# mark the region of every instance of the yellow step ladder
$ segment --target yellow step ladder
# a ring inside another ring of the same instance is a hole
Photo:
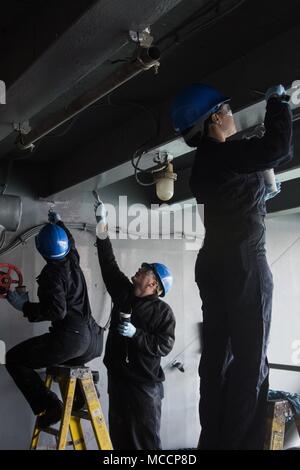
[[[63,409],[61,422],[58,430],[50,427],[39,429],[36,422],[30,446],[30,450],[36,450],[39,442],[40,433],[44,432],[55,436],[56,440],[56,450],[64,450],[68,444],[72,444],[75,450],[85,450],[87,449],[81,424],[81,419],[85,419],[91,422],[97,444],[100,450],[112,450],[112,445],[108,431],[105,422],[101,406],[95,387],[91,370],[87,367],[83,366],[75,367],[61,366],[47,367],[45,385],[50,390],[53,381],[58,382],[63,400]],[[86,402],[87,411],[78,411],[72,410],[76,383],[78,380]],[[69,429],[72,441],[67,442]]]

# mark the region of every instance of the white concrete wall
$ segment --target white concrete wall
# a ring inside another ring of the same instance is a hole
[[[186,251],[185,240],[141,240],[137,241],[115,240],[113,244],[116,256],[122,269],[130,276],[143,261],[160,261],[169,265],[173,272],[175,280],[173,289],[166,299],[173,309],[177,320],[176,342],[172,353],[162,360],[166,375],[162,422],[162,441],[165,449],[193,447],[197,444],[199,433],[198,410],[198,395],[199,383],[197,371],[200,354],[199,323],[201,319],[201,305],[194,279],[194,265],[197,251]],[[273,319],[269,358],[271,362],[292,364],[293,342],[300,338],[300,316],[299,311],[300,291],[298,287],[300,283],[300,215],[273,217],[267,221],[268,233],[268,255],[273,270],[275,286]],[[0,370],[0,449],[28,449],[33,423],[33,417],[29,407],[6,372],[5,368],[1,365]],[[81,265],[87,279],[91,303],[96,320],[103,326],[109,316],[110,300],[104,289],[96,256],[96,250],[93,245],[94,237],[89,233],[74,231],[81,258]],[[0,332],[0,340],[4,340],[8,348],[29,337],[46,331],[48,324],[31,325],[23,318],[21,314],[10,307],[3,299],[1,303]],[[36,251],[33,240],[0,260],[17,264],[23,270],[25,281],[32,300],[36,300],[36,287],[35,277],[39,274],[44,262]],[[271,374],[271,387],[300,393],[300,374],[287,372],[273,372]],[[92,212],[90,206],[83,204],[75,207],[63,206],[60,210],[65,220],[92,222]],[[100,391],[103,408],[107,416],[106,372],[100,358],[91,362],[91,367],[100,370]],[[45,220],[48,208],[47,204],[41,202],[35,206],[34,215],[28,216],[26,227]],[[184,374],[170,365],[175,359],[184,364],[185,370]],[[53,445],[52,437],[41,440],[43,446]],[[296,442],[292,432],[289,444]]]
[[[272,269],[274,281],[274,292],[271,335],[269,349],[269,362],[300,366],[300,249],[300,214],[272,217],[267,220],[268,235],[267,240],[268,258]],[[270,375],[270,388],[296,393],[300,393],[300,372],[291,372],[271,370]],[[300,441],[294,426],[288,425],[287,430],[286,448],[296,445],[300,447]]]

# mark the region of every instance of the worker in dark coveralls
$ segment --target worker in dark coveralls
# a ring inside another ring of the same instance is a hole
[[[97,225],[103,227],[104,233],[97,233],[97,242],[98,256],[104,283],[112,299],[113,304],[110,327],[105,350],[104,363],[107,369],[108,375],[109,410],[109,424],[110,434],[114,449],[139,450],[152,450],[161,449],[160,431],[161,415],[161,403],[163,396],[163,389],[164,373],[161,367],[161,357],[169,354],[174,344],[175,318],[169,305],[160,299],[168,292],[172,284],[172,276],[170,270],[164,265],[160,263],[143,263],[137,273],[129,280],[119,268],[114,255],[110,239],[105,232],[107,228],[105,221],[105,208],[101,202],[95,205]],[[125,316],[131,321],[122,321]]]
[[[51,321],[52,325],[47,333],[27,340],[19,344],[8,351],[6,357],[6,368],[23,394],[36,415],[40,415],[38,419],[38,426],[42,428],[54,424],[60,420],[62,411],[62,403],[54,392],[48,390],[35,369],[61,364],[74,365],[82,365],[96,357],[100,356],[102,349],[102,339],[101,330],[92,316],[85,279],[79,264],[79,255],[76,249],[73,237],[61,220],[58,214],[52,211],[49,214],[49,223],[42,228],[36,239],[36,248],[47,262],[37,279],[39,302],[29,302],[28,293],[19,294],[15,291],[8,293],[7,299],[13,307],[22,312],[29,322]],[[78,404],[82,402],[81,391],[76,389],[74,398],[78,397]]]
[[[278,193],[279,189],[271,190],[264,177],[264,172],[278,167],[291,159],[292,120],[288,97],[282,84],[271,88],[266,93],[267,108],[264,122],[265,136],[239,140],[226,140],[236,132],[235,122],[229,105],[230,99],[209,85],[197,84],[188,87],[178,94],[172,105],[172,117],[174,128],[179,131],[189,145],[197,148],[190,179],[190,189],[199,204],[204,204],[205,239],[196,261],[195,276],[202,300],[203,320],[203,349],[199,368],[200,380],[200,412],[201,432],[199,449],[263,449],[268,383],[268,373],[267,348],[271,317],[273,284],[272,275],[266,259],[265,232],[266,199]]]

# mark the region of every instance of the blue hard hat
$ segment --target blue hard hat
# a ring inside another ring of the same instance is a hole
[[[156,263],[143,263],[142,266],[149,267],[154,272],[160,283],[163,291],[159,296],[164,297],[168,292],[171,289],[173,281],[173,277],[168,267],[161,263],[154,262]]]
[[[49,223],[43,227],[39,233],[35,238],[36,247],[40,254],[46,259],[54,260],[58,260],[63,258],[69,253],[70,249],[70,245],[67,234],[63,228],[55,224],[51,224]]]
[[[231,100],[231,98],[222,94],[215,88],[204,84],[193,84],[184,89],[175,97],[171,106],[171,115],[173,126],[176,131],[181,133],[192,127],[201,120],[206,120],[209,116],[215,112],[217,112],[221,105]]]

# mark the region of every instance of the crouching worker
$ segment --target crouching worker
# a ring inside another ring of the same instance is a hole
[[[37,279],[39,302],[29,302],[28,293],[9,292],[7,299],[13,307],[22,312],[27,319],[31,322],[51,321],[52,325],[49,329],[49,333],[29,339],[17,345],[7,352],[6,359],[6,368],[25,397],[35,414],[39,415],[38,422],[39,427],[47,427],[59,421],[61,417],[62,404],[55,393],[47,389],[35,369],[61,364],[74,365],[82,365],[100,355],[102,351],[102,340],[101,329],[97,324],[92,316],[85,279],[79,264],[79,255],[76,249],[73,237],[55,212],[49,212],[49,224],[45,225],[36,238],[36,247],[47,263]],[[75,393],[81,403],[79,387]]]
[[[97,242],[98,256],[104,282],[113,302],[110,327],[106,345],[104,363],[108,371],[109,421],[110,434],[114,449],[139,450],[152,450],[161,449],[160,432],[161,410],[161,401],[163,397],[163,382],[165,378],[161,365],[161,357],[169,354],[173,347],[174,341],[175,319],[170,306],[158,298],[165,296],[171,287],[172,281],[172,275],[167,267],[159,263],[144,263],[130,281],[118,267],[107,232],[104,205],[99,201],[95,207],[96,211],[97,229]],[[99,227],[104,231],[99,234]]]

